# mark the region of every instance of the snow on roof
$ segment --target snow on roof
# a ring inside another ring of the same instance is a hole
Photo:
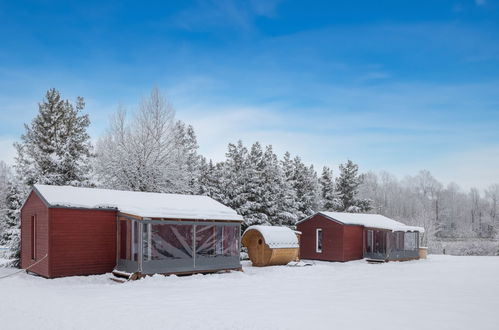
[[[347,213],[339,212],[329,212],[321,211],[317,213],[319,213],[327,217],[347,225],[361,225],[365,227],[371,228],[375,228],[384,229],[395,231],[413,231],[424,232],[423,227],[409,226],[402,223],[378,214]]]
[[[247,228],[243,234],[250,230],[255,230],[259,231],[262,235],[264,239],[266,244],[271,248],[295,248],[299,247],[298,239],[295,232],[289,228],[285,227],[274,226],[254,225]]]
[[[238,215],[234,210],[206,196],[126,191],[66,186],[35,185],[34,188],[50,206],[69,207],[73,207],[91,209],[116,209],[121,212],[148,218],[198,219],[215,220],[234,220],[243,221],[242,216]]]

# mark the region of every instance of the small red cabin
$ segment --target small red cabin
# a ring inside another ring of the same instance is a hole
[[[400,260],[419,259],[419,233],[424,231],[421,227],[408,226],[404,224],[380,215],[368,214],[331,212],[319,212],[298,222],[297,230],[302,232],[300,244],[300,256],[304,259],[309,259],[342,262],[365,258],[383,260]]]
[[[206,196],[138,192],[61,186],[35,185],[21,209],[21,267],[47,278],[77,275],[101,274],[116,271],[138,275],[207,272],[241,268],[239,257],[241,216],[231,209]]]

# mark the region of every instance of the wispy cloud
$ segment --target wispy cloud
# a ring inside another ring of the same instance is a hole
[[[259,16],[263,16],[269,18],[276,16],[276,8],[280,1],[272,0],[267,1],[263,0],[239,1],[231,0],[201,0],[191,7],[178,13],[174,18],[174,22],[180,27],[189,30],[205,29],[209,27],[224,26],[229,26],[238,28],[244,30],[250,30],[254,28],[253,21]]]

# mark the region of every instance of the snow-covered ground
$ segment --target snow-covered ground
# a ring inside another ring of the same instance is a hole
[[[283,266],[256,268],[245,262],[244,272],[182,277],[170,277],[156,276],[138,281],[120,284],[109,281],[109,275],[67,278],[48,280],[22,273],[0,280],[0,329],[215,329],[439,329],[499,329],[499,257],[464,257],[431,255],[428,260],[381,264],[368,264],[364,261],[341,263],[318,262],[312,267],[289,267]],[[14,269],[0,268],[0,276],[14,272]]]

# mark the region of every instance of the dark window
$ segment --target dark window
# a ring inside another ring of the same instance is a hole
[[[316,232],[316,252],[322,252],[322,229],[317,229]]]
[[[37,236],[36,229],[36,215],[32,215],[34,216],[31,216],[31,258],[32,260],[36,260],[36,234]]]

